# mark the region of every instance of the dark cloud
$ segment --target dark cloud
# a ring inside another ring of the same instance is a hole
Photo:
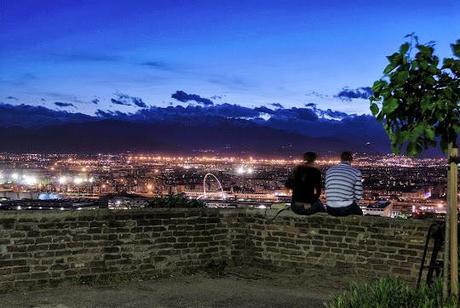
[[[131,99],[134,104],[138,107],[142,108],[146,108],[147,106],[147,104],[143,102],[143,100],[141,98],[133,97]]]
[[[74,103],[78,103],[85,104],[88,102],[86,101],[84,101],[78,98],[77,96],[70,94],[55,92],[41,92],[40,94],[47,96],[52,97],[52,100],[66,101],[70,101]]]
[[[204,98],[196,94],[187,94],[186,92],[179,90],[172,94],[171,97],[181,102],[188,102],[193,101],[197,103],[201,104],[205,106],[209,106],[214,105],[213,101],[207,98]]]
[[[118,111],[106,111],[99,109],[95,112],[95,114],[96,116],[102,118],[124,118],[129,116],[130,114],[125,113]]]
[[[43,98],[39,99],[43,102],[45,102],[47,100]]]
[[[273,103],[270,105],[276,108],[283,109],[284,109],[284,106],[282,104],[278,103]]]
[[[53,56],[59,60],[67,62],[118,62],[122,60],[122,58],[118,56],[102,54],[90,53],[75,53],[73,54],[54,54]]]
[[[97,105],[100,101],[100,100],[96,98],[91,101],[92,103]]]
[[[372,89],[369,87],[362,87],[354,89],[344,88],[335,96],[343,100],[350,101],[353,99],[368,99],[372,94]]]
[[[74,107],[75,109],[75,105],[71,103],[57,102],[55,102],[54,105],[56,105],[56,106],[64,108],[69,107]]]
[[[317,92],[318,91],[312,91],[305,94],[307,96],[312,96],[317,97],[322,99],[330,97],[329,96],[329,95]]]
[[[274,114],[275,112],[275,111],[265,106],[259,106],[261,107],[257,107],[253,109],[258,112],[270,114]]]
[[[121,93],[116,93],[117,98],[112,98],[111,101],[113,104],[127,106],[136,106],[140,108],[146,108],[148,107],[146,103],[140,98]]]
[[[159,70],[166,70],[168,71],[173,69],[174,68],[170,65],[164,62],[160,61],[149,61],[141,63],[140,64],[140,65],[148,67]]]
[[[320,115],[325,116],[327,116],[336,119],[341,119],[350,118],[356,115],[352,114],[348,114],[343,112],[338,111],[334,111],[330,109],[326,109],[328,110],[320,110]]]
[[[118,101],[120,101],[130,105],[133,104],[138,107],[141,108],[146,108],[147,106],[147,105],[141,98],[132,96],[125,94],[120,93],[116,95],[118,96]]]
[[[313,103],[309,103],[305,104],[306,107],[311,108],[316,108],[317,106],[317,104]]]
[[[6,99],[13,100],[17,100],[19,99],[13,96],[9,96],[7,97],[6,98]]]
[[[111,103],[116,105],[127,106],[132,106],[132,104],[128,102],[122,100],[118,100],[113,98],[111,98]]]

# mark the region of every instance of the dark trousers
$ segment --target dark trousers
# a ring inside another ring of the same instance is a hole
[[[341,216],[358,215],[362,216],[363,214],[362,210],[356,202],[354,202],[350,205],[345,207],[340,207],[336,208],[332,207],[327,207],[327,213],[333,216]]]
[[[291,204],[291,210],[295,213],[301,215],[310,215],[319,212],[325,212],[325,209],[322,203],[318,198],[316,201],[310,203],[306,202],[293,201]]]

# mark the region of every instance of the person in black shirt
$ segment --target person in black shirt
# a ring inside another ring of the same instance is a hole
[[[324,207],[319,199],[321,192],[321,172],[315,165],[315,161],[317,157],[317,154],[313,152],[306,152],[304,155],[304,163],[295,167],[292,174],[288,179],[286,183],[286,187],[292,190],[292,199],[291,208],[293,212],[302,215],[309,215],[318,212],[324,212],[325,208]]]

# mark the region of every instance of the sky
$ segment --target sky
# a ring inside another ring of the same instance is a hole
[[[0,0],[0,103],[39,105],[54,109],[93,114],[98,110],[134,112],[144,107],[195,104],[200,105],[230,103],[248,107],[279,105],[287,108],[300,107],[313,103],[324,109],[328,108],[349,113],[368,113],[367,88],[380,77],[386,62],[385,57],[395,51],[403,41],[406,34],[415,32],[422,42],[435,41],[438,55],[450,56],[449,44],[460,38],[460,1],[456,0],[323,1],[269,1],[221,1],[103,0],[96,1],[76,0]]]

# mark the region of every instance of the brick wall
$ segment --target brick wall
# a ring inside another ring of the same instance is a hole
[[[190,270],[206,266],[210,260],[231,258],[231,240],[227,225],[223,222],[225,217],[237,216],[237,212],[227,211],[224,215],[213,209],[170,210],[160,209],[117,211],[101,210],[70,212],[0,212],[0,289],[15,289],[54,286],[66,280],[75,279],[85,281],[96,279],[103,279],[110,276],[140,276],[149,277],[175,270]]]
[[[0,212],[0,290],[49,287],[57,285],[65,281],[87,281],[117,277],[151,277],[173,271],[188,271],[205,267],[213,260],[225,260],[231,264],[271,265],[276,267],[305,268],[309,266],[340,267],[363,272],[377,276],[392,273],[402,276],[413,281],[416,276],[423,248],[424,237],[429,225],[426,221],[398,221],[381,218],[356,217],[346,218],[336,218],[320,215],[301,217],[290,214],[283,214],[271,223],[261,210],[177,209],[146,209],[124,211],[96,210],[92,211],[60,212]],[[269,211],[268,218],[275,212]]]
[[[313,266],[336,268],[360,273],[376,277],[387,275],[397,275],[409,281],[415,282],[419,270],[428,229],[432,222],[424,220],[400,220],[378,217],[358,217],[354,216],[338,218],[322,214],[304,217],[288,212],[282,215],[272,222],[266,218],[274,216],[273,212],[266,215],[256,211],[248,211],[245,217],[247,226],[248,238],[246,249],[251,251],[252,261],[256,263],[267,264],[277,267],[292,268],[300,270]]]

